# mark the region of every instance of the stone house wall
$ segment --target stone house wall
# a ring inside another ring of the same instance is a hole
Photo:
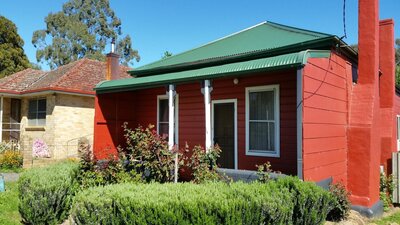
[[[24,155],[24,167],[30,167],[77,156],[77,142],[80,137],[87,137],[92,144],[93,136],[94,108],[94,97],[78,96],[62,94],[57,93],[48,95],[31,97],[22,99],[21,108],[22,119],[21,122],[21,149]],[[46,126],[34,127],[28,125],[28,112],[29,100],[35,98],[46,98],[47,102],[46,109]],[[38,160],[32,158],[32,150],[33,142],[38,139],[43,140],[48,146],[51,157],[48,159]]]

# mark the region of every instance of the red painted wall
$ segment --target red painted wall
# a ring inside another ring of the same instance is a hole
[[[395,51],[393,47],[394,45],[394,20],[380,20],[379,34],[380,38],[379,45],[379,64],[381,72],[381,75],[379,79],[380,111],[380,121],[381,143],[381,163],[389,175],[391,172],[392,162],[392,152],[397,151],[397,143],[396,139],[397,135],[396,126],[396,115],[394,106],[395,104]]]
[[[380,119],[379,78],[379,7],[378,0],[365,0],[359,2],[359,55],[358,68],[359,75],[358,84],[354,86],[350,108],[351,114],[349,128],[349,145],[348,182],[348,187],[351,193],[350,199],[354,205],[358,205],[370,207],[379,201],[379,170],[381,155]]]
[[[310,58],[303,70],[303,156],[303,176],[305,180],[319,181],[333,176],[334,182],[341,182],[347,185],[347,131],[348,117],[349,91],[352,87],[352,80],[351,65],[335,53],[332,53],[329,59],[325,58]]]
[[[233,85],[233,79],[218,79],[213,81],[213,91],[211,95],[212,100],[227,99],[237,99],[238,139],[238,165],[239,169],[256,170],[255,165],[259,165],[268,161],[271,162],[272,169],[288,174],[297,175],[297,158],[296,119],[296,71],[293,70],[288,72],[264,74],[253,76],[240,77],[237,85]],[[246,156],[245,151],[245,88],[255,86],[279,84],[280,88],[280,158],[265,157]]]
[[[211,94],[212,100],[223,99],[237,99],[238,109],[238,165],[239,169],[245,169],[256,170],[255,165],[264,163],[270,161],[274,170],[278,170],[284,173],[296,175],[296,74],[294,70],[289,72],[249,75],[245,77],[240,77],[237,85],[233,85],[233,78],[217,79],[213,81],[213,90]],[[116,146],[123,145],[123,130],[120,128],[125,120],[133,127],[139,125],[146,126],[150,124],[156,125],[157,119],[157,95],[164,95],[167,90],[163,87],[131,92],[125,92],[114,94],[108,94],[98,95],[96,99],[95,128],[94,134],[95,138],[94,151],[97,158],[103,158],[107,156],[105,149],[113,149],[110,151],[115,153]],[[245,156],[245,87],[268,85],[270,84],[280,84],[280,107],[281,111],[280,118],[281,132],[280,146],[281,157],[277,158]],[[205,145],[205,131],[204,98],[201,92],[201,86],[199,81],[194,83],[177,85],[176,89],[179,100],[179,147],[183,148],[187,142],[191,148],[195,145]]]

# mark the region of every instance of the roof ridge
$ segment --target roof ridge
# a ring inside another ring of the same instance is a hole
[[[184,54],[201,48],[212,44],[220,41],[231,37],[236,35],[240,33],[242,33],[254,28],[268,23],[269,22],[265,21],[249,27],[233,33],[217,39],[206,43],[188,50],[187,50],[172,56],[176,56]],[[141,67],[147,66],[146,67],[162,61],[168,60],[169,59],[168,57],[160,60],[158,60],[149,64],[147,64]],[[140,69],[140,67],[136,68],[139,69]]]
[[[27,89],[32,86],[36,83],[38,82],[46,76],[49,72],[50,71],[36,70],[42,72],[41,76],[40,74],[38,78],[38,79],[32,82],[25,87]]]
[[[295,27],[282,24],[276,23],[271,21],[267,21],[266,23],[274,27],[288,31],[305,34],[314,36],[316,37],[315,33],[316,34],[317,34],[329,36],[334,36],[334,35],[326,33],[314,31],[306,29],[300,28]],[[312,35],[313,34],[315,35]]]

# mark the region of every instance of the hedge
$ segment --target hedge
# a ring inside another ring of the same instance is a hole
[[[23,173],[21,175],[18,182],[19,198],[19,210],[24,224],[58,224],[64,221],[67,217],[72,203],[72,199],[79,186],[76,179],[78,171],[78,164],[71,162],[65,162],[46,167],[30,169]]]
[[[326,217],[332,197],[329,193],[311,184],[289,177],[270,182],[266,184],[256,183],[247,184],[243,183],[211,183],[195,185],[190,183],[170,184],[121,184],[92,188],[76,194],[72,208],[71,215],[76,224],[322,224]]]

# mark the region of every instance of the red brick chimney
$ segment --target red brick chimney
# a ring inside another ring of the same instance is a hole
[[[358,84],[354,86],[352,98],[350,105],[350,122],[348,130],[348,187],[351,193],[351,198],[352,204],[358,206],[364,210],[364,214],[368,216],[373,216],[373,208],[381,208],[379,200],[379,181],[381,148],[380,139],[380,124],[379,126],[380,112],[379,83],[379,0],[359,0],[359,19],[358,21],[359,35],[358,75],[359,73]]]
[[[106,55],[107,59],[106,64],[106,80],[112,80],[119,79],[119,55],[115,53],[115,41],[113,38],[111,48],[111,52]]]
[[[379,65],[381,73],[379,85],[380,87],[380,103],[381,147],[382,154],[381,157],[381,164],[384,165],[387,174],[391,174],[391,164],[392,152],[397,151],[396,136],[396,115],[394,110],[395,104],[395,51],[394,46],[395,42],[394,33],[394,19],[380,20]]]

